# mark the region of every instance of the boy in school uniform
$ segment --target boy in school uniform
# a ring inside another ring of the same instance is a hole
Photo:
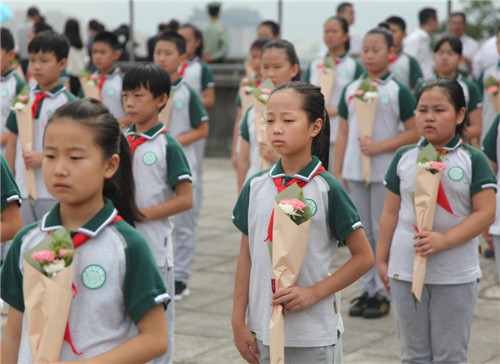
[[[45,31],[35,36],[29,44],[28,49],[30,56],[30,69],[38,83],[36,87],[30,90],[30,105],[32,112],[32,129],[33,137],[32,150],[23,152],[18,135],[18,126],[15,111],[11,112],[6,123],[8,130],[6,157],[21,192],[22,198],[21,213],[24,225],[30,224],[41,219],[45,213],[52,208],[56,201],[46,188],[41,171],[42,155],[42,146],[44,130],[48,120],[59,106],[76,99],[60,81],[60,74],[66,65],[69,49],[69,45],[65,37],[53,31]],[[24,173],[26,166],[33,168],[35,173],[37,199],[35,203],[29,203]]]
[[[401,17],[395,16],[391,16],[385,21],[393,35],[394,46],[395,50],[394,56],[392,56],[390,60],[389,69],[394,78],[401,82],[411,90],[413,90],[418,83],[423,80],[423,75],[420,66],[415,58],[405,53],[403,49],[403,40],[406,36],[406,23]]]
[[[176,32],[166,32],[159,36],[155,46],[154,63],[165,70],[169,74],[172,85],[172,106],[167,127],[171,133],[183,147],[193,176],[193,190],[196,190],[197,184],[202,182],[197,174],[198,166],[202,161],[198,159],[195,146],[195,142],[208,136],[209,128],[207,113],[195,91],[185,83],[178,73],[178,67],[183,62],[186,46],[184,38]],[[180,300],[190,294],[187,284],[191,275],[190,268],[194,256],[196,241],[196,225],[195,210],[191,210],[175,215],[174,220],[175,228],[174,232],[175,236],[175,299]]]
[[[24,80],[18,75],[11,62],[15,59],[14,43],[14,39],[10,31],[6,28],[2,27],[0,30],[0,45],[1,49],[0,58],[1,66],[0,89],[0,94],[1,104],[0,106],[1,124],[0,128],[1,132],[1,154],[5,157],[6,146],[7,142],[8,130],[5,124],[11,111],[12,102],[21,91],[26,84]]]
[[[125,133],[131,146],[132,156],[132,167],[136,188],[136,196],[137,204],[146,219],[136,225],[136,229],[146,237],[161,274],[169,291],[173,291],[174,281],[173,243],[172,239],[173,225],[173,215],[191,209],[192,205],[191,171],[182,147],[159,120],[159,111],[165,107],[170,90],[170,81],[167,73],[161,68],[151,64],[146,64],[135,67],[128,71],[123,80],[123,101],[126,112],[133,123]],[[158,362],[172,363],[174,343],[174,301],[168,305],[166,314],[169,333],[168,350]]]
[[[116,35],[107,31],[101,31],[94,37],[92,45],[92,60],[97,70],[93,74],[98,76],[97,83],[99,90],[100,100],[110,111],[113,116],[122,124],[129,125],[130,121],[126,117],[121,95],[123,79],[124,75],[121,69],[114,64],[120,57],[121,53],[119,49],[119,43]],[[83,90],[80,89],[79,97],[84,97]]]

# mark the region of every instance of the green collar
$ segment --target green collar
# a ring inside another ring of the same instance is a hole
[[[56,96],[56,95],[65,90],[66,90],[65,86],[61,83],[59,85],[50,90],[46,92],[45,93],[52,97]],[[41,92],[41,91],[38,84],[37,84],[34,90],[35,94],[37,92]]]
[[[458,72],[456,72],[455,76],[452,78],[451,79],[458,81],[460,81],[462,79],[462,75]],[[436,79],[442,78],[436,73],[434,75],[435,80]]]
[[[111,72],[109,72],[109,73],[105,75],[107,76],[111,76],[115,74],[115,73],[117,74],[121,72],[121,69],[117,66],[115,65]],[[98,70],[95,72],[99,75],[102,75],[102,73]]]
[[[171,87],[175,90],[177,90],[180,86],[183,81],[183,78],[181,77],[179,77],[176,81],[172,83]]]
[[[392,75],[390,71],[389,71],[381,77],[376,80],[379,84],[383,84],[387,83],[391,78],[392,80]],[[366,70],[360,77],[362,80],[368,77]]]
[[[459,147],[463,142],[459,134],[456,134],[454,138],[445,146],[442,149],[453,151]],[[418,145],[421,149],[430,143],[424,138],[422,138],[419,142]]]
[[[5,80],[11,77],[15,72],[16,71],[15,68],[13,68],[11,69],[5,73],[6,74],[1,75],[1,79],[4,80]]]
[[[294,177],[304,181],[309,182],[321,165],[321,161],[315,156],[312,156],[312,161],[299,172],[291,177]],[[275,165],[269,170],[269,176],[273,178],[287,177],[282,168],[281,162],[281,158],[279,158]]]
[[[160,121],[159,123],[144,133],[137,135],[135,131],[136,129],[136,125],[132,124],[126,132],[125,135],[133,135],[137,137],[141,136],[147,139],[153,139],[162,132],[165,128],[165,127]]]
[[[84,234],[92,238],[98,235],[102,229],[104,229],[110,222],[114,220],[118,213],[110,200],[106,198],[104,200],[105,204],[103,208],[83,226],[77,229],[76,231]],[[40,227],[41,231],[48,232],[57,230],[63,227],[61,221],[59,213],[60,206],[60,202],[57,202],[55,206],[43,217]]]
[[[342,61],[348,57],[349,53],[349,51],[344,51],[346,52],[339,57],[335,57],[333,58],[341,62]],[[328,51],[325,55],[325,59],[327,57],[331,57],[329,55],[329,53]]]

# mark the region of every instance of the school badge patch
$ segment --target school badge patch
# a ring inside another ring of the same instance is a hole
[[[182,100],[176,100],[174,103],[174,107],[179,110],[183,109],[185,105],[184,101]]]
[[[143,154],[142,160],[144,164],[149,166],[155,164],[157,160],[157,157],[155,153],[150,151],[147,152]]]
[[[453,167],[448,170],[448,176],[451,180],[455,181],[459,181],[463,179],[464,175],[464,172],[462,168],[457,166]]]
[[[317,206],[316,202],[313,199],[307,198],[306,197],[306,201],[311,209],[313,217],[316,214],[317,210]]]
[[[105,284],[106,280],[106,272],[102,266],[95,264],[91,264],[84,269],[81,275],[81,279],[84,286],[89,289],[93,290],[101,288]]]
[[[385,105],[389,104],[390,100],[390,97],[387,95],[381,95],[379,101],[380,99],[380,103]]]
[[[2,89],[0,92],[0,97],[5,98],[8,96],[8,90],[6,89]]]
[[[108,96],[114,96],[116,92],[114,88],[108,88],[106,92]]]

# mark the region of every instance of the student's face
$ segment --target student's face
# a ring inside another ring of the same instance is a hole
[[[355,15],[354,8],[350,6],[347,6],[344,11],[337,15],[343,18],[347,21],[348,25],[352,25],[354,23],[355,19]]]
[[[154,53],[154,64],[164,69],[170,74],[177,72],[178,67],[183,62],[183,57],[179,53],[176,46],[173,42],[160,40],[156,43]]]
[[[89,127],[79,124],[68,118],[64,118],[48,124],[45,132],[43,150],[42,169],[44,181],[50,193],[61,202],[61,208],[65,205],[80,207],[84,209],[90,203],[102,202],[102,192],[105,179],[113,176],[119,166],[119,159],[118,154],[105,161],[102,150],[95,142],[95,135]]]
[[[455,72],[457,68],[460,61],[460,56],[453,51],[449,43],[445,42],[441,46],[438,50],[434,55],[435,67],[438,73],[443,73],[447,74],[450,73]]]
[[[453,16],[448,23],[448,29],[453,36],[458,38],[462,37],[464,33],[466,28],[466,24],[462,16]]]
[[[155,98],[151,92],[142,86],[141,88],[134,90],[122,90],[122,100],[125,111],[132,122],[138,125],[151,124],[156,124],[159,110],[166,102],[167,97],[165,93],[162,97]]]
[[[120,55],[120,50],[113,50],[111,46],[104,42],[94,42],[92,45],[92,60],[97,69],[102,73],[106,74],[112,71],[114,67],[114,63],[119,59]]]
[[[465,111],[464,107],[457,113],[453,105],[450,101],[444,90],[438,87],[435,87],[429,90],[424,91],[420,97],[417,107],[415,116],[417,128],[420,134],[428,140],[434,146],[438,148],[442,147],[449,143],[455,136],[455,129],[457,125],[463,122]]]
[[[293,77],[295,77],[299,71],[299,65],[292,65],[286,55],[286,51],[283,49],[270,48],[263,51],[262,55],[261,70],[263,80],[270,78],[276,88],[277,87],[284,83],[292,81]]]
[[[389,27],[393,35],[393,39],[394,45],[395,48],[399,48],[401,46],[402,42],[402,41],[406,36],[406,32],[402,31],[402,29],[398,26],[394,24],[389,24]]]
[[[330,49],[335,49],[339,47],[343,47],[348,38],[348,33],[344,33],[341,25],[338,20],[333,19],[329,21],[324,25],[324,32],[323,39],[326,46]]]
[[[186,54],[188,57],[190,59],[195,56],[197,47],[200,45],[201,41],[200,39],[196,39],[193,30],[189,28],[179,28],[178,33],[185,39],[186,43]]]
[[[12,67],[12,62],[15,56],[15,54],[14,50],[8,51],[8,52],[3,49],[1,49],[0,57],[1,67],[1,73],[2,75],[8,72]]]
[[[320,118],[313,123],[309,123],[307,115],[301,106],[302,102],[301,96],[294,91],[285,89],[274,93],[270,98],[267,107],[267,117],[266,130],[268,141],[278,154],[284,157],[294,157],[303,156],[307,153],[310,157],[310,151],[312,140],[321,130],[322,122]]]
[[[266,25],[259,25],[257,31],[257,38],[263,38],[276,39],[279,37],[274,36],[274,35],[270,27]]]
[[[388,68],[389,60],[392,54],[386,43],[383,35],[379,34],[369,34],[365,36],[363,41],[362,56],[362,63],[366,70],[370,73],[379,73]]]
[[[58,83],[59,83],[60,74],[64,69],[66,65],[66,58],[58,61],[56,55],[52,52],[43,52],[41,51],[37,53],[30,53],[29,64],[30,70],[32,75],[35,79],[41,88]]]
[[[253,69],[256,73],[258,79],[261,79],[262,77],[261,65],[262,49],[252,49],[250,52],[250,64]]]

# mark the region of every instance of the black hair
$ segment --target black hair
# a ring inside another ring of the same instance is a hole
[[[41,52],[48,53],[54,53],[58,61],[68,58],[69,48],[69,44],[67,40],[63,35],[59,34],[54,31],[49,30],[40,33],[34,36],[28,46],[28,53],[37,53]]]
[[[168,31],[160,34],[157,38],[156,43],[160,41],[167,41],[175,44],[176,48],[180,55],[181,55],[185,54],[186,50],[186,42],[184,38],[179,34],[176,32],[172,31]]]
[[[102,150],[104,159],[111,158],[114,154],[118,154],[120,158],[119,166],[115,174],[110,178],[105,180],[103,190],[103,197],[109,198],[117,209],[121,217],[132,226],[143,218],[141,213],[140,213],[135,200],[135,186],[132,169],[130,148],[125,136],[120,130],[120,126],[118,122],[105,106],[95,99],[82,99],[67,103],[57,109],[47,123],[46,130],[50,124],[62,118],[69,118],[74,122],[88,127],[89,131],[93,133],[95,142]]]
[[[461,86],[457,81],[453,79],[448,79],[441,78],[437,79],[432,79],[424,82],[417,96],[417,105],[422,95],[425,92],[434,88],[440,88],[445,94],[451,103],[454,107],[455,111],[458,112],[463,108],[465,110],[465,114],[464,119],[462,123],[456,126],[456,134],[462,135],[464,130],[469,123],[467,110],[467,106],[465,96],[463,90]]]
[[[98,21],[94,19],[91,19],[88,24],[88,28],[96,32],[101,32],[105,30],[105,28],[103,24],[102,24]]]
[[[353,8],[353,4],[350,2],[341,2],[337,7],[337,14],[339,14],[345,11],[349,7]]]
[[[374,28],[367,32],[365,36],[375,34],[382,35],[386,44],[389,50],[394,45],[392,32],[389,30],[387,25],[384,26],[375,28]]]
[[[266,37],[261,37],[263,38],[259,38],[253,41],[252,45],[251,43],[250,51],[255,50],[263,50],[264,46],[269,42],[271,41],[271,39]]]
[[[263,53],[268,49],[281,49],[285,51],[286,57],[292,66],[296,65],[300,65],[299,60],[294,47],[292,43],[286,40],[282,39],[272,40],[266,43],[263,49]],[[296,76],[291,81],[300,81],[300,66],[299,70]]]
[[[444,36],[435,43],[434,48],[434,53],[437,53],[440,48],[443,44],[448,43],[453,52],[461,56],[463,50],[462,43],[458,38],[451,36]]]
[[[291,90],[298,94],[301,99],[301,103],[300,107],[305,111],[309,123],[314,123],[317,119],[321,119],[323,122],[322,128],[318,134],[313,138],[311,146],[311,154],[317,156],[322,163],[325,169],[328,169],[329,161],[330,133],[330,124],[328,115],[325,106],[325,100],[320,88],[308,83],[299,81],[285,83],[273,90],[270,97],[275,93],[282,90]]]
[[[329,22],[329,21],[334,20],[340,23],[342,29],[345,35],[349,33],[349,26],[346,20],[343,18],[337,15],[336,16],[332,16],[325,21],[324,26]],[[350,41],[349,36],[344,44],[344,47],[347,52],[350,48]]]
[[[267,20],[260,23],[258,27],[263,26],[269,27],[274,37],[279,37],[280,35],[280,25],[276,22],[271,20]]]
[[[39,15],[40,15],[38,8],[34,7],[30,7],[29,9],[28,7],[27,13],[26,13],[28,17],[33,17]]]
[[[132,91],[143,87],[153,94],[154,99],[166,94],[167,96],[170,94],[171,84],[168,73],[162,68],[150,63],[146,63],[135,66],[126,72],[122,84],[122,90],[125,91],[131,90]]]
[[[385,23],[390,24],[396,25],[398,27],[404,32],[406,31],[406,23],[403,18],[402,18],[398,16],[391,16],[385,20]]]
[[[12,34],[8,29],[4,27],[0,27],[0,42],[1,50],[2,48],[5,52],[9,52],[11,51],[15,48],[14,39]]]
[[[181,25],[179,29],[185,28],[189,29],[193,32],[195,39],[196,40],[200,40],[200,45],[196,48],[195,52],[196,56],[200,57],[202,56],[203,44],[203,36],[201,30],[192,24],[188,23]]]
[[[449,17],[451,19],[452,17],[459,16],[462,18],[464,23],[467,23],[466,16],[467,15],[463,12],[458,11],[456,12],[452,12]]]
[[[95,36],[93,40],[93,44],[96,43],[104,43],[109,45],[113,51],[120,50],[120,44],[117,35],[111,32],[107,31],[99,31]]]
[[[437,21],[437,11],[433,8],[423,8],[419,13],[419,24],[421,25],[425,25],[430,20],[436,19]]]
[[[33,34],[38,34],[44,31],[52,31],[53,29],[49,24],[43,21],[39,21],[39,22],[34,23],[32,27],[33,29]]]
[[[83,45],[83,43],[80,34],[80,29],[78,21],[72,18],[67,20],[65,25],[64,34],[67,38],[71,46],[72,46],[78,49],[82,49]]]
[[[211,17],[217,17],[219,14],[220,10],[220,6],[218,5],[209,5],[208,8],[208,13],[210,16]]]

